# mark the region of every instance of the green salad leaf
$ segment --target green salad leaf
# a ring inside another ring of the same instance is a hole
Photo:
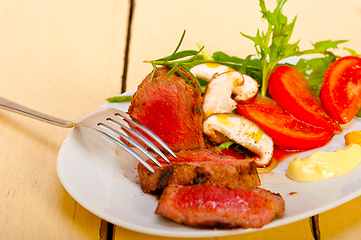
[[[332,63],[332,62],[336,60],[336,56],[332,54],[329,54],[331,55],[321,58],[304,59],[302,58],[300,59],[295,66],[296,67],[301,70],[308,80],[308,82],[310,85],[313,91],[318,95],[322,86],[324,76],[327,70]]]
[[[255,47],[262,73],[261,89],[260,94],[265,96],[267,93],[267,84],[270,76],[274,69],[281,60],[294,56],[300,56],[308,54],[322,54],[327,57],[334,54],[328,50],[330,49],[336,49],[339,43],[347,42],[347,40],[332,41],[330,40],[318,42],[313,45],[313,49],[302,51],[299,50],[298,41],[295,43],[289,43],[296,21],[296,16],[291,23],[289,23],[287,17],[281,13],[282,8],[287,1],[288,0],[283,0],[279,1],[277,6],[273,12],[267,10],[264,0],[260,0],[260,4],[262,17],[268,21],[268,31],[260,33],[259,29],[255,37],[247,35],[241,32],[243,36],[251,40],[255,43]],[[313,68],[315,67],[310,65],[309,68]]]
[[[217,146],[219,150],[228,149],[231,145],[235,143],[236,142],[230,141],[226,141],[228,142],[225,142],[221,144],[218,146]]]
[[[261,66],[259,62],[259,59],[252,59],[250,54],[246,59],[242,59],[234,56],[230,56],[222,52],[216,52],[213,54],[213,58],[215,62],[221,63],[228,66],[233,68],[234,69],[248,75],[252,77],[256,80],[260,82],[261,82],[262,78],[262,71]]]
[[[273,12],[267,9],[264,0],[259,0],[259,4],[261,8],[262,18],[268,22],[268,28],[266,32],[258,30],[254,37],[241,32],[241,35],[254,42],[256,54],[250,54],[244,59],[221,52],[215,52],[212,56],[208,53],[202,43],[198,43],[199,50],[185,50],[179,51],[182,42],[185,36],[185,29],[178,44],[172,54],[168,56],[153,60],[148,60],[143,62],[152,64],[154,70],[159,66],[166,66],[170,68],[168,76],[175,72],[179,73],[190,85],[192,85],[189,81],[177,68],[181,67],[186,71],[195,79],[197,84],[203,92],[207,83],[195,77],[189,69],[201,63],[214,62],[226,65],[252,77],[259,82],[261,87],[260,94],[266,96],[268,88],[268,79],[275,68],[280,64],[287,64],[280,61],[293,56],[301,56],[313,54],[322,55],[310,59],[302,58],[294,65],[298,68],[305,74],[313,90],[318,94],[323,82],[323,76],[330,64],[339,57],[332,53],[331,49],[337,49],[339,44],[347,42],[347,40],[340,40],[336,41],[328,40],[314,43],[312,49],[301,51],[298,45],[300,41],[293,43],[289,42],[294,29],[297,17],[295,16],[289,24],[287,17],[281,13],[283,7],[287,0],[280,0]],[[345,48],[351,55],[360,56],[356,52],[350,49]],[[192,86],[194,91],[196,86]],[[155,72],[153,71],[152,80]]]
[[[131,102],[132,100],[132,95],[124,95],[120,96],[116,96],[107,98],[106,100],[109,102],[115,103],[116,102]]]
[[[344,47],[343,49],[348,51],[351,55],[352,56],[354,56],[361,57],[361,54],[359,54],[354,50],[347,48]]]

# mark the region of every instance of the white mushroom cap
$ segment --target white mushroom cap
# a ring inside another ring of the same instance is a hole
[[[236,87],[233,89],[233,93],[235,96],[234,100],[238,103],[239,102],[246,102],[256,97],[258,92],[259,85],[258,82],[251,77],[247,75],[243,74],[244,79],[244,83],[242,86]]]
[[[209,63],[205,63],[199,64],[191,68],[190,70],[194,76],[201,79],[206,81],[210,81],[214,74],[218,73],[219,74],[230,71],[231,71],[235,70],[225,65],[219,63],[215,63],[211,62]]]
[[[225,65],[218,63],[204,63],[195,66],[190,70],[196,77],[205,80],[209,82],[204,96],[204,105],[203,109],[205,118],[214,113],[218,113],[233,112],[235,109],[238,102],[246,102],[254,98],[258,92],[258,82],[249,76],[241,73]],[[224,73],[231,73],[233,74],[224,75]],[[235,96],[232,100],[232,94]]]
[[[237,87],[242,86],[244,82],[243,76],[244,75],[237,71],[231,71],[220,74],[215,74],[212,78],[208,84],[204,95],[203,106],[204,117],[207,118],[210,114],[215,113],[231,113],[235,109],[237,104],[232,98],[232,93],[234,88]]]
[[[220,144],[226,141],[231,140],[248,149],[257,155],[259,159],[255,161],[258,167],[262,167],[268,165],[272,159],[273,153],[273,142],[272,138],[261,129],[257,124],[250,120],[242,116],[235,114],[227,113],[225,114],[214,114],[210,116],[204,121],[203,126],[203,130],[206,136],[212,141],[218,144]]]

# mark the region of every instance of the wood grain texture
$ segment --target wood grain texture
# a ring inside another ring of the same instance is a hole
[[[319,215],[319,226],[321,235],[321,239],[333,240],[340,239],[355,240],[360,239],[361,227],[361,207],[360,209],[361,201],[361,196],[351,201],[340,206],[325,212]]]
[[[227,0],[223,1],[215,0],[186,0],[175,3],[174,1],[158,0],[151,1],[143,0],[137,0],[135,3],[134,18],[132,25],[132,33],[128,74],[127,90],[135,88],[152,69],[151,64],[141,63],[145,60],[153,60],[171,54],[177,45],[184,29],[187,31],[181,49],[198,49],[197,42],[202,41],[210,53],[217,51],[223,51],[230,54],[245,57],[250,53],[249,49],[253,49],[253,45],[251,41],[241,36],[240,31],[250,34],[255,34],[258,27],[264,28],[268,26],[261,19],[261,15],[259,9],[258,1],[243,1]],[[268,1],[271,8],[275,7],[275,1]]]
[[[141,62],[148,60],[156,59],[171,54],[175,48],[184,29],[188,32],[180,49],[198,49],[197,42],[201,40],[209,52],[223,51],[228,54],[244,58],[250,54],[256,54],[252,42],[240,35],[240,31],[254,37],[258,28],[262,31],[267,30],[267,24],[262,20],[258,1],[236,0],[226,0],[222,1],[216,0],[185,0],[178,2],[162,0],[149,1],[145,0],[136,0],[130,49],[130,58],[128,74],[127,90],[135,88],[152,69],[150,65]],[[296,23],[291,43],[301,40],[299,45],[301,50],[312,48],[312,43],[324,40],[349,40],[348,43],[340,45],[341,48],[345,47],[354,49],[361,55],[361,47],[359,43],[361,24],[361,2],[356,0],[347,0],[344,5],[335,0],[322,0],[318,1],[306,0],[304,1],[288,1],[285,5],[283,11],[290,23],[296,15],[297,17]],[[277,3],[277,0],[265,0],[268,9],[273,10]],[[340,55],[348,55],[347,51],[338,48],[335,52]]]
[[[66,119],[75,119],[105,103],[105,98],[120,94],[123,71],[129,12],[129,0],[84,1],[56,0],[46,1],[34,0],[12,1],[0,0],[0,95],[40,111]],[[60,146],[70,131],[0,110],[0,196],[2,203],[0,207],[0,239],[103,239],[107,237],[105,222],[82,207],[65,191],[58,179],[56,171],[56,159]],[[210,53],[220,51],[242,57],[254,52],[252,42],[239,35],[240,31],[253,36],[258,28],[265,31],[266,25],[262,22],[258,1],[238,0],[186,0],[180,1],[158,0],[135,0],[135,5],[131,33],[128,69],[126,78],[128,90],[136,87],[151,70],[151,66],[142,61],[162,57],[173,52],[184,29],[188,31],[181,49],[197,49],[197,42],[202,41]],[[338,1],[334,0],[287,1],[283,11],[291,19],[297,14],[297,22],[291,42],[301,39],[300,49],[310,48],[312,42],[330,39],[334,40],[349,39],[348,43],[341,46],[351,48],[361,53],[359,41],[361,34],[361,2],[357,0]],[[361,226],[359,207],[361,197],[319,215],[319,230],[321,239],[358,239]],[[313,239],[309,218],[281,227],[249,234],[225,237],[209,238],[215,240],[266,239]],[[115,226],[113,239],[166,239],[161,237],[146,235]],[[267,8],[272,9],[277,5],[277,0],[266,0]],[[346,51],[338,49],[337,54],[346,55]]]
[[[242,37],[239,33],[241,31],[253,37],[256,33],[256,29],[265,30],[267,26],[262,22],[258,1],[241,1],[229,0],[219,1],[213,0],[179,1],[175,5],[173,1],[159,0],[152,1],[136,0],[132,26],[132,35],[130,49],[127,90],[135,88],[152,69],[149,64],[142,63],[143,60],[150,60],[169,55],[174,50],[183,30],[187,29],[187,33],[181,49],[197,49],[197,42],[202,41],[209,52],[222,51],[230,55],[245,57],[249,54],[254,53],[252,42]],[[360,0],[348,0],[342,3],[335,0],[322,0],[318,1],[307,0],[303,1],[287,1],[282,12],[291,20],[297,15],[297,19],[291,43],[301,40],[299,45],[301,50],[312,48],[312,43],[324,40],[350,40],[347,43],[340,45],[340,49],[335,50],[336,54],[342,55],[349,55],[342,47],[352,48],[361,54],[361,46],[359,42],[361,35],[361,13]],[[301,221],[278,228],[257,233],[223,238],[224,239],[272,239],[313,239],[309,219]],[[352,224],[353,228],[346,227],[350,225],[348,220],[338,228],[340,238],[332,238],[330,233],[322,234],[328,229],[334,229],[332,214],[327,212],[319,216],[319,228],[321,232],[322,239],[342,239],[342,231],[347,231],[348,236],[356,237],[358,233],[357,229],[361,229],[361,224]],[[148,236],[117,227],[115,233],[116,239],[141,239]],[[344,211],[343,206],[330,211],[336,211],[337,216],[347,219],[350,211]],[[272,9],[277,5],[277,0],[266,0],[267,9]],[[347,204],[346,209],[350,206],[356,208],[355,200]],[[353,215],[352,220],[359,218]]]
[[[73,120],[103,105],[107,97],[120,94],[126,31],[128,11],[129,6],[128,1],[119,1],[111,0],[98,2],[80,1],[28,1],[0,1],[0,54],[0,95],[37,110],[59,117]],[[70,130],[57,127],[1,110],[0,115],[0,197],[2,201],[0,208],[0,239],[99,239],[104,236],[101,227],[101,219],[88,211],[75,201],[64,189],[58,179],[56,169],[57,154],[62,143]]]
[[[354,49],[359,55],[361,52],[361,47],[360,43],[361,35],[361,2],[357,0],[347,0],[343,2],[338,1],[320,0],[318,1],[307,0],[303,1],[291,1],[285,5],[284,12],[288,15],[297,15],[297,21],[293,37],[294,41],[301,38],[300,47],[303,48],[310,47],[311,42],[331,39],[336,40],[344,39],[349,41],[341,46],[335,52],[341,56],[348,55],[348,52],[343,49],[343,47]],[[319,239],[333,239],[345,239],[349,240],[360,239],[361,225],[360,205],[361,197],[356,198],[356,199],[324,213],[319,214],[318,223],[320,234]]]
[[[299,45],[302,51],[312,47],[312,43],[325,40],[348,40],[348,42],[340,45],[334,52],[341,56],[349,55],[349,52],[343,49],[344,47],[356,50],[358,54],[361,54],[361,45],[359,44],[361,36],[361,1],[355,0],[347,0],[342,2],[335,0],[319,0],[315,1],[311,0],[306,0],[302,1],[290,1],[285,4],[283,12],[286,16],[289,16],[289,21],[293,19],[294,16],[297,16],[296,24],[291,41],[294,42],[300,40]]]
[[[136,239],[159,240],[179,240],[183,239],[194,240],[198,240],[202,239],[209,240],[253,240],[257,239],[278,240],[286,240],[295,239],[310,240],[314,239],[310,230],[309,225],[308,219],[300,221],[291,224],[275,228],[252,233],[221,237],[199,238],[178,238],[166,237],[154,236],[140,233],[128,230],[123,228],[117,227],[115,231],[115,236],[114,240],[121,240],[130,239],[134,240]]]

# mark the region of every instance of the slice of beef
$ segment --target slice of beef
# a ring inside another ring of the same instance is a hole
[[[167,185],[174,184],[184,185],[197,184],[204,184],[216,186],[220,186],[226,188],[233,189],[241,187],[249,188],[253,188],[260,185],[260,181],[254,160],[249,158],[240,160],[230,156],[222,155],[215,149],[202,149],[182,151],[176,153],[178,159],[175,159],[171,156],[167,156],[171,162],[170,165],[158,157],[159,162],[164,166],[160,167],[148,160],[148,162],[155,171],[155,173],[151,173],[148,169],[141,164],[138,165],[138,174],[143,192],[148,193],[157,189],[166,187]]]
[[[218,187],[206,185],[192,185],[188,186],[170,185],[164,189],[163,193],[155,213],[160,214],[177,222],[196,227],[203,228],[218,228],[222,229],[239,228],[260,228],[269,222],[277,216],[283,214],[285,207],[285,203],[283,199],[279,194],[275,194],[264,189],[256,188],[252,190],[240,188],[232,190],[228,190]]]
[[[153,81],[151,81],[152,72],[146,77],[138,87],[128,111],[131,116],[137,119],[148,127],[156,134],[174,151],[200,148],[205,146],[203,135],[201,103],[203,99],[199,88],[190,74],[189,74],[181,68],[178,68],[182,75],[186,76],[191,84],[189,84],[176,72],[168,77],[167,76],[170,69],[167,67],[158,67],[155,72]],[[154,142],[159,148],[160,146]]]

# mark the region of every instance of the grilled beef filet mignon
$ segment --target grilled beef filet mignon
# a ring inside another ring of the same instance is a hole
[[[156,69],[153,80],[151,81],[152,72],[146,77],[138,87],[128,111],[129,114],[144,124],[156,134],[175,152],[182,150],[193,149],[205,147],[205,143],[203,137],[202,120],[203,120],[201,108],[202,98],[200,89],[191,75],[179,67],[178,71],[188,79],[191,85],[176,72],[167,77],[167,75],[170,69],[167,67],[160,67]],[[159,148],[161,147],[154,142]]]
[[[232,190],[228,190],[218,187],[206,185],[192,185],[188,186],[170,185],[164,189],[155,214],[160,214],[177,222],[196,227],[203,228],[218,228],[222,229],[239,228],[260,228],[268,223],[278,215],[284,214],[285,202],[279,194],[275,194],[265,189],[257,188],[251,190],[242,188]]]
[[[264,189],[258,188],[260,181],[254,161],[250,158],[242,160],[221,154],[218,149],[207,147],[203,138],[203,129],[202,124],[203,118],[201,109],[202,97],[199,88],[192,77],[182,68],[178,68],[182,75],[186,76],[191,85],[177,73],[167,76],[170,69],[166,67],[159,67],[155,72],[153,81],[151,81],[152,72],[144,79],[133,96],[133,101],[128,110],[129,114],[140,121],[157,134],[177,155],[177,159],[169,156],[171,163],[167,163],[158,157],[163,167],[159,167],[148,159],[148,163],[154,168],[155,174],[148,171],[142,164],[138,164],[138,173],[143,191],[147,193],[155,190],[164,188],[160,201],[156,210],[156,214],[160,214],[177,222],[200,228],[259,228],[270,222],[275,216],[283,214],[285,206],[284,200],[279,194],[275,194]]]
[[[148,193],[157,189],[166,187],[167,185],[174,184],[182,185],[199,184],[210,185],[222,187],[229,189],[233,189],[241,187],[248,188],[253,188],[259,186],[260,181],[254,160],[249,158],[240,160],[230,156],[222,155],[215,148],[201,149],[176,152],[177,160],[171,156],[167,156],[172,163],[168,164],[159,157],[157,158],[163,167],[159,167],[153,162],[148,159],[148,162],[156,172],[152,174],[148,169],[141,164],[138,165],[138,174],[143,192]]]

